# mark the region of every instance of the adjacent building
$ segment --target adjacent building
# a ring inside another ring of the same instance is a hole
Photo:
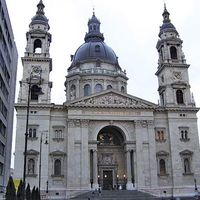
[[[14,103],[15,99],[15,95],[16,77],[17,67],[18,55],[13,33],[5,0],[0,0],[0,190],[3,190],[7,184],[8,178],[10,174],[11,153],[12,143],[13,123]]]
[[[104,36],[100,30],[100,23],[94,12],[88,23],[88,31],[84,38],[85,42],[80,46],[71,58],[72,62],[66,73],[65,88],[66,101],[61,105],[57,105],[51,102],[51,93],[52,83],[49,78],[52,70],[52,60],[49,53],[51,38],[49,22],[44,13],[44,4],[40,0],[36,14],[32,19],[27,34],[27,43],[24,57],[22,57],[23,71],[23,76],[20,82],[20,89],[17,104],[16,102],[17,118],[15,168],[14,173],[15,179],[21,179],[23,175],[24,153],[24,138],[27,116],[27,101],[30,100],[28,131],[27,162],[26,181],[33,187],[41,183],[41,191],[45,192],[48,188],[48,195],[64,197],[71,191],[88,190],[100,187],[106,190],[117,188],[132,190],[136,189],[159,195],[165,190],[168,195],[194,195],[194,179],[200,182],[199,140],[198,135],[196,114],[198,110],[191,94],[188,73],[189,66],[186,62],[182,47],[183,42],[180,38],[177,30],[170,20],[170,15],[165,6],[163,14],[163,22],[160,28],[158,41],[156,47],[159,55],[158,65],[155,69],[158,80],[158,91],[160,98],[160,103],[156,104],[134,96],[127,93],[127,84],[128,78],[126,72],[121,67],[114,51],[104,41]],[[43,95],[37,94],[42,90]]]

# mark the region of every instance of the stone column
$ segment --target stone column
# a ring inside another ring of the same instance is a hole
[[[134,174],[133,173],[134,177],[134,187],[136,188],[137,187],[136,182],[136,152],[134,149],[133,154],[133,166],[134,170],[133,172]]]
[[[156,147],[155,136],[154,125],[153,121],[150,121],[149,119],[148,123],[148,127],[149,141],[149,158],[150,162],[149,160],[150,166],[150,178],[151,188],[156,188],[158,184],[157,181],[157,169],[156,152]]]
[[[89,177],[89,168],[88,151],[88,125],[89,121],[87,120],[81,120],[81,151],[81,172],[80,170],[81,178],[81,188],[84,189],[88,189]]]
[[[96,189],[98,188],[98,184],[97,169],[97,150],[95,150],[97,149],[93,150],[93,188]]]
[[[126,153],[126,159],[127,173],[127,180],[126,189],[129,190],[133,190],[133,185],[131,179],[131,162],[130,158],[131,160],[130,154],[130,150],[127,150]]]
[[[143,140],[143,128],[140,120],[136,120],[138,121],[135,121],[135,125],[136,139],[136,153],[135,160],[136,166],[135,171],[136,169],[135,184],[137,185],[137,189],[145,186],[144,171],[143,153],[143,146],[142,148]]]
[[[67,141],[67,150],[68,154],[67,159],[68,169],[74,169],[75,163],[74,155],[75,157],[74,150],[74,134],[75,130],[74,129],[75,127],[74,120],[68,120],[68,133],[67,138],[68,136]],[[71,170],[67,170],[67,183],[68,189],[70,189],[74,187],[74,173],[71,172]]]
[[[78,77],[77,81],[76,90],[76,98],[79,98],[80,96],[80,79]]]

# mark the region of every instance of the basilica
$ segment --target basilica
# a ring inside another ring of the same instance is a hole
[[[128,79],[126,71],[122,69],[115,53],[104,41],[104,36],[100,30],[100,22],[94,12],[88,23],[88,31],[84,38],[84,42],[71,57],[71,64],[66,72],[65,89],[66,100],[61,106],[51,102],[51,89],[53,84],[50,80],[50,74],[53,70],[52,59],[49,54],[51,41],[50,26],[44,11],[44,3],[40,0],[37,6],[36,15],[32,18],[26,35],[27,43],[22,61],[23,67],[23,75],[20,82],[20,89],[16,106],[17,116],[14,179],[22,179],[24,174],[27,182],[31,187],[36,186],[40,188],[41,193],[46,193],[50,196],[65,197],[71,192],[86,191],[100,187],[104,190],[120,189],[127,190],[138,190],[159,196],[164,190],[167,195],[184,196],[194,194],[194,183],[200,183],[200,159],[199,142],[197,126],[197,115],[198,109],[191,94],[188,73],[189,65],[186,61],[182,48],[182,41],[177,30],[170,20],[170,15],[165,6],[162,16],[163,20],[158,37],[156,48],[158,52],[158,65],[155,74],[158,80],[158,91],[160,99],[159,103],[153,103],[127,93],[127,83]]]

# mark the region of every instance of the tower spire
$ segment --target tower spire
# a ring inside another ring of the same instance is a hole
[[[95,15],[95,10],[93,7],[93,14],[91,19],[89,19],[88,24],[88,33],[86,33],[85,40],[87,42],[88,42],[92,40],[95,41],[93,40],[98,41],[104,41],[104,39],[103,35],[100,31],[100,24],[101,24],[100,22]]]
[[[40,15],[44,15],[45,14],[44,11],[44,7],[45,7],[42,0],[40,0],[40,1],[37,6],[38,10],[37,10],[36,14]]]
[[[166,23],[170,22],[171,21],[169,17],[170,15],[171,14],[167,11],[166,4],[165,2],[164,4],[164,11],[162,15],[163,17],[163,22]]]

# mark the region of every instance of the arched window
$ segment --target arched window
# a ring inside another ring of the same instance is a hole
[[[95,88],[95,92],[101,92],[103,89],[102,85],[100,84],[96,84]]]
[[[124,94],[125,90],[124,86],[123,85],[121,88],[121,92],[123,92]]]
[[[184,161],[184,173],[190,173],[191,172],[190,167],[190,162],[188,158],[185,158]]]
[[[37,129],[35,128],[29,128],[28,133],[28,137],[31,138],[36,138],[37,134]]]
[[[164,159],[160,159],[159,163],[160,169],[160,175],[166,175],[166,169],[165,160]]]
[[[107,89],[112,89],[112,87],[113,86],[109,85],[108,84]]]
[[[84,87],[84,96],[89,96],[91,93],[91,86],[88,84],[87,83]]]
[[[35,160],[33,159],[29,159],[28,162],[28,174],[31,175],[35,174]]]
[[[29,128],[29,136],[31,139],[32,135],[32,128]]]
[[[182,90],[177,90],[176,93],[176,97],[178,105],[179,104],[183,104],[184,103],[183,98],[183,94]]]
[[[95,52],[100,52],[100,47],[101,46],[97,45],[95,47]]]
[[[76,98],[76,89],[75,85],[72,85],[70,89],[70,99],[72,100]]]
[[[33,127],[33,138],[36,138],[36,132],[37,132],[35,127],[34,129]]]
[[[41,92],[41,88],[36,85],[33,85],[31,88],[31,100],[38,100],[38,98],[39,94],[43,94]]]
[[[187,141],[188,137],[188,132],[189,131],[185,130],[185,138]]]
[[[60,176],[61,174],[61,160],[60,159],[56,159],[54,163],[54,175]]]
[[[41,40],[37,39],[34,41],[34,53],[41,53],[42,44]]]
[[[170,46],[170,51],[171,59],[177,59],[177,51],[176,47],[172,46],[171,48]]]

